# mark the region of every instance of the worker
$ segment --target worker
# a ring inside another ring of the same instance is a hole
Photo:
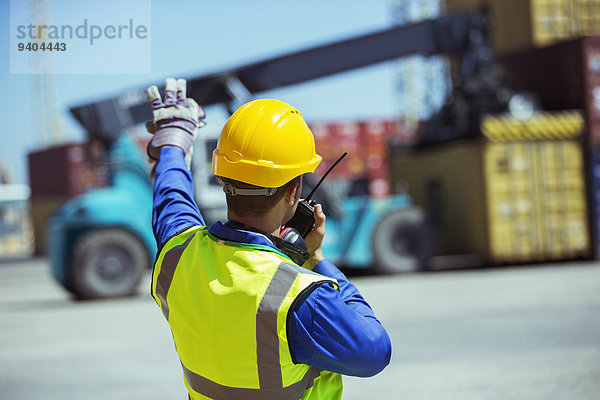
[[[342,374],[363,377],[373,376],[384,369],[391,357],[391,344],[387,333],[355,286],[323,255],[321,246],[325,231],[325,217],[321,205],[314,206],[314,226],[305,239],[305,248],[280,238],[282,228],[294,214],[300,198],[304,174],[313,172],[322,158],[315,153],[314,137],[297,109],[279,100],[254,100],[240,107],[229,119],[222,130],[212,161],[212,171],[223,186],[228,208],[228,220],[207,227],[194,201],[192,178],[186,162],[198,127],[203,124],[204,112],[192,99],[186,97],[186,81],[170,79],[166,81],[164,103],[156,86],[148,87],[148,98],[153,108],[154,120],[147,126],[154,135],[148,146],[148,154],[155,162],[153,228],[159,249],[152,276],[152,295],[168,321],[183,370],[184,381],[191,399],[340,399],[342,392]]]

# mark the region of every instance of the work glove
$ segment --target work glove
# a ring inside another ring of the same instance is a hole
[[[205,111],[192,99],[186,97],[186,80],[167,78],[165,88],[165,101],[162,100],[157,86],[150,86],[147,90],[147,97],[153,109],[153,121],[149,121],[146,125],[148,132],[154,135],[147,146],[147,154],[151,160],[157,161],[162,146],[176,146],[182,149],[186,157],[186,162],[189,168],[191,164],[191,157],[193,153],[193,143],[198,129],[204,125]]]

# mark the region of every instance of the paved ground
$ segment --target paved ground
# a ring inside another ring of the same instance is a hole
[[[345,399],[600,399],[600,264],[579,263],[519,268],[464,271],[384,277],[359,277],[353,278],[390,333],[394,349],[392,364],[377,377],[368,379],[345,378]],[[182,400],[186,397],[167,325],[149,295],[109,301],[74,302],[49,278],[45,259],[0,264],[0,400],[33,399],[56,400],[107,399]]]

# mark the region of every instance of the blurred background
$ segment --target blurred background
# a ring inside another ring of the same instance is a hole
[[[600,35],[600,0],[396,0],[307,2],[177,1],[80,2],[65,0],[2,1],[0,41],[8,54],[1,62],[3,129],[0,153],[0,296],[4,340],[0,352],[0,398],[114,398],[143,394],[147,398],[184,398],[168,330],[146,291],[156,248],[151,230],[152,184],[144,149],[149,139],[143,124],[152,117],[144,93],[150,84],[162,85],[166,76],[188,79],[188,94],[207,110],[207,124],[196,141],[192,166],[196,201],[208,224],[225,218],[224,194],[210,173],[211,156],[223,123],[234,109],[254,98],[278,98],[298,107],[311,128],[323,162],[308,180],[311,188],[344,151],[349,152],[314,195],[328,214],[324,254],[348,273],[388,328],[394,344],[394,362],[383,374],[371,380],[348,379],[345,398],[600,398],[600,274],[597,261],[600,251]],[[97,23],[126,24],[141,14],[147,29],[146,52],[107,53],[108,39],[79,56],[42,49],[44,42],[71,42],[42,34],[34,38],[17,36],[17,26]]]

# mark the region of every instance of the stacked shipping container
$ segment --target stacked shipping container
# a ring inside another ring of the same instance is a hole
[[[600,213],[600,172],[596,176],[596,190],[590,191],[586,184],[587,142],[600,145],[600,38],[588,37],[539,49],[557,41],[600,32],[600,0],[446,0],[448,11],[489,9],[491,18],[490,30],[492,47],[496,56],[503,55],[500,62],[507,70],[511,88],[520,92],[531,92],[538,95],[542,108],[553,112],[535,114],[533,118],[523,121],[504,115],[485,117],[481,125],[482,138],[431,146],[427,148],[391,152],[392,187],[407,187],[417,204],[425,208],[436,231],[438,255],[472,255],[468,259],[482,265],[485,261],[497,264],[558,260],[590,257],[592,247],[600,248],[600,239],[591,247],[590,225],[600,228],[600,224],[590,224],[590,213]],[[589,205],[588,193],[596,193],[594,206]],[[600,164],[593,162],[594,171],[600,171]],[[600,152],[589,159],[600,161]],[[561,111],[583,109],[586,113]]]
[[[600,194],[598,177],[600,166],[600,36],[591,36],[570,40],[544,48],[518,52],[501,58],[500,62],[507,72],[507,76],[515,89],[532,93],[539,97],[541,105],[544,109],[552,110],[568,108],[584,109],[588,133],[584,140],[587,158],[584,162],[588,177],[588,198],[591,220],[590,224],[592,241],[592,247],[595,258],[600,258]]]
[[[94,160],[102,160],[103,150],[99,147],[86,148],[87,145],[80,143],[70,143],[32,152],[28,154],[29,174],[29,181],[31,189],[31,215],[33,224],[35,244],[35,253],[40,254],[46,253],[46,227],[49,217],[65,202],[70,198],[85,192],[92,187],[102,187],[106,185],[107,174],[105,165],[100,164],[92,165],[89,158],[91,152]]]
[[[584,131],[583,117],[577,112],[538,114],[528,121],[524,122],[511,117],[487,117],[482,124],[482,133],[489,140],[484,153],[484,168],[486,175],[486,190],[490,228],[490,257],[493,262],[537,261],[582,258],[589,257],[588,221],[582,147],[580,139]]]
[[[482,126],[483,140],[456,142],[404,155],[395,154],[392,160],[392,182],[406,182],[416,204],[426,208],[436,233],[438,255],[473,255],[475,260],[486,260],[495,264],[580,258],[589,256],[589,243],[581,146],[579,139],[584,129],[583,117],[577,112],[539,114],[529,121],[520,121],[510,117],[486,117]]]
[[[370,120],[368,121],[351,121],[331,123],[311,123],[310,127],[315,137],[316,149],[323,159],[316,172],[318,175],[322,175],[337,159],[345,151],[349,152],[347,159],[332,171],[327,183],[331,186],[342,187],[337,194],[342,196],[351,192],[355,194],[368,194],[375,197],[388,195],[391,191],[390,187],[388,153],[388,143],[392,141],[409,145],[415,141],[415,132],[392,120]],[[366,186],[363,193],[358,189],[351,189],[352,185],[358,187],[363,182]]]
[[[504,56],[499,59],[499,63],[504,67],[511,86],[514,90],[533,93],[539,98],[542,108],[546,110],[577,109],[583,109],[586,113],[587,124],[589,128],[589,143],[594,147],[600,147],[600,36],[574,39],[543,48],[523,51]]]
[[[447,8],[449,12],[466,9],[473,10],[478,10],[487,5],[491,13],[492,23],[491,40],[493,49],[496,54],[504,54],[532,47],[544,46],[560,40],[586,35],[600,34],[600,1],[596,0],[446,0]]]

